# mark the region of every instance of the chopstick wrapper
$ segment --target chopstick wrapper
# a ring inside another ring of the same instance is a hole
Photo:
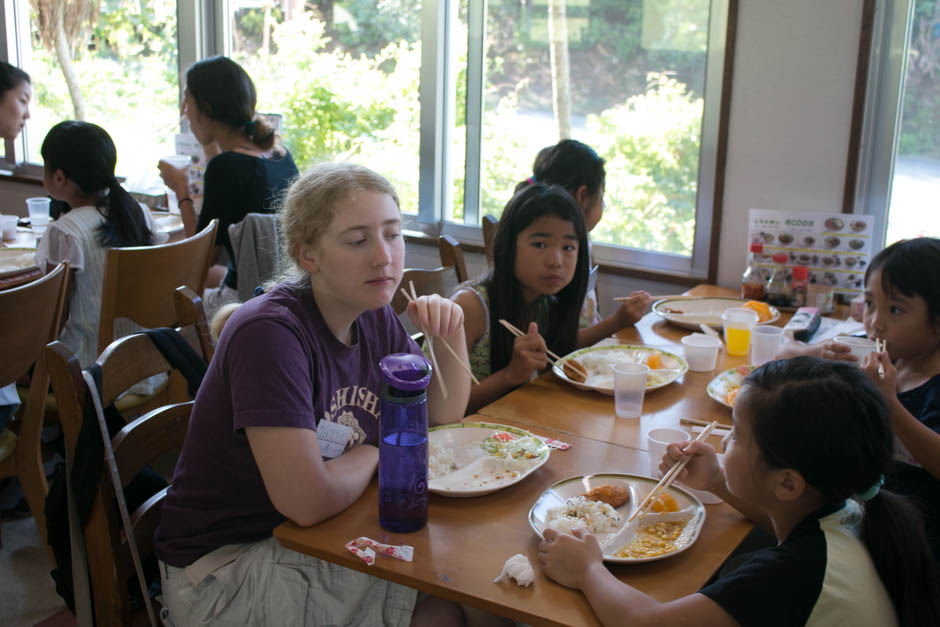
[[[414,550],[413,547],[406,545],[390,545],[381,543],[366,537],[358,537],[344,545],[348,550],[361,559],[369,566],[374,564],[376,553],[408,562],[412,562]]]
[[[540,436],[536,436],[546,444],[550,448],[561,450],[566,450],[570,448],[571,444],[551,438]]]

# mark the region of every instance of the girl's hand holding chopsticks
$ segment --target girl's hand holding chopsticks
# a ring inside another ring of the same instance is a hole
[[[515,337],[511,361],[505,369],[506,377],[513,386],[521,385],[529,381],[536,370],[540,371],[546,368],[548,364],[548,358],[547,347],[542,337],[538,332],[537,323],[531,322],[526,333]]]
[[[705,441],[692,441],[684,443],[672,443],[668,445],[659,466],[660,471],[665,475],[674,465],[688,459],[687,463],[684,469],[678,473],[676,479],[691,488],[714,492],[723,488],[725,484],[723,471],[719,463],[715,449]]]
[[[432,294],[419,297],[415,300],[410,300],[407,310],[413,324],[427,336],[447,338],[457,333],[463,333],[464,316],[462,308],[454,302],[437,294]]]

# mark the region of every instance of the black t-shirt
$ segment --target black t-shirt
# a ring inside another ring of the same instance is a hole
[[[864,545],[856,534],[861,521],[861,510],[856,502],[851,500],[824,508],[810,515],[794,528],[785,540],[775,547],[757,551],[737,569],[720,577],[718,581],[703,588],[699,592],[718,604],[742,626],[774,627],[848,625],[856,627],[890,627],[897,624],[894,607]]]
[[[940,572],[940,481],[918,465],[914,465],[899,460],[894,463],[892,470],[886,475],[885,487],[891,491],[905,496],[918,506],[924,516],[928,538]],[[907,410],[922,423],[935,432],[940,433],[940,375],[936,375],[917,388],[898,394],[898,399]],[[913,461],[904,450],[899,457]]]
[[[218,218],[219,224],[215,244],[224,246],[229,255],[228,270],[224,283],[233,289],[237,289],[237,273],[234,261],[234,255],[228,232],[228,226],[239,222],[249,213],[273,213],[276,209],[276,203],[278,196],[298,174],[298,170],[289,152],[285,151],[284,156],[269,158],[260,158],[230,151],[217,154],[207,164],[204,179],[204,199],[197,226],[197,232],[205,228],[211,219]]]

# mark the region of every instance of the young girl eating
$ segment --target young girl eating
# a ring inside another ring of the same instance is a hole
[[[564,139],[556,144],[542,149],[538,154],[533,165],[533,175],[516,186],[516,192],[535,182],[562,187],[572,195],[583,215],[586,230],[589,234],[600,221],[603,215],[606,172],[604,160],[590,146],[573,139]],[[589,346],[627,326],[634,325],[649,309],[652,299],[646,291],[635,291],[609,316],[602,318],[599,313],[596,290],[597,266],[591,266],[588,286],[581,313],[578,346]]]
[[[940,563],[940,239],[926,237],[900,241],[884,249],[872,259],[865,277],[865,303],[863,319],[867,336],[887,342],[887,351],[867,356],[861,365],[884,395],[896,439],[895,465],[886,476],[886,487],[908,497],[923,511],[928,537],[935,557]],[[878,367],[883,369],[884,377],[879,376]]]
[[[359,498],[377,470],[380,393],[379,359],[393,352],[419,352],[389,305],[401,281],[404,253],[398,198],[387,180],[366,168],[349,164],[319,164],[291,184],[279,217],[285,258],[293,261],[294,271],[273,289],[241,306],[227,322],[195,403],[187,435],[154,539],[169,614],[175,625],[242,624],[435,624],[434,612],[449,604],[431,597],[417,604],[417,591],[285,549],[272,538],[273,527],[288,519],[307,527],[343,511]],[[408,305],[413,323],[438,341],[447,341],[461,357],[466,358],[462,311],[451,301],[431,295]],[[448,352],[440,351],[442,373],[449,395],[445,401],[435,380],[428,388],[429,420],[436,425],[462,418],[471,381]],[[322,458],[318,433],[333,440],[345,433],[346,450],[331,459]]]
[[[669,446],[660,469],[691,458],[677,478],[692,488],[710,490],[776,536],[778,545],[755,552],[734,571],[724,573],[697,593],[662,604],[618,580],[604,565],[597,538],[578,529],[570,536],[547,530],[538,550],[546,575],[564,585],[582,590],[604,625],[634,624],[723,626],[746,625],[790,625],[923,626],[940,624],[940,603],[933,575],[933,563],[915,507],[880,487],[892,453],[891,427],[882,395],[856,366],[809,357],[765,363],[746,378],[733,409],[733,429],[721,468],[712,447],[699,441]]]
[[[468,414],[527,381],[547,364],[546,348],[564,356],[575,348],[580,311],[587,285],[589,266],[586,233],[580,210],[570,195],[560,187],[536,183],[525,187],[512,198],[504,210],[495,234],[493,267],[485,278],[458,291],[451,297],[464,310],[466,346],[471,347],[470,362],[474,374],[481,383],[471,388]],[[516,338],[499,323],[502,318],[527,333]]]

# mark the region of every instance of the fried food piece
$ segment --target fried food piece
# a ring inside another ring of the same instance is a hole
[[[676,512],[680,509],[674,497],[667,491],[665,491],[658,496],[651,504],[650,511],[659,513],[664,512]]]
[[[565,375],[571,380],[578,383],[583,383],[586,379],[586,369],[575,358],[571,358],[564,361],[562,369]]]
[[[665,313],[676,314],[683,314],[684,312],[685,311],[673,308],[665,307],[661,307],[661,311]]]
[[[587,499],[604,502],[614,507],[618,507],[628,501],[630,497],[630,493],[628,489],[624,487],[605,484],[592,489],[583,496]]]

